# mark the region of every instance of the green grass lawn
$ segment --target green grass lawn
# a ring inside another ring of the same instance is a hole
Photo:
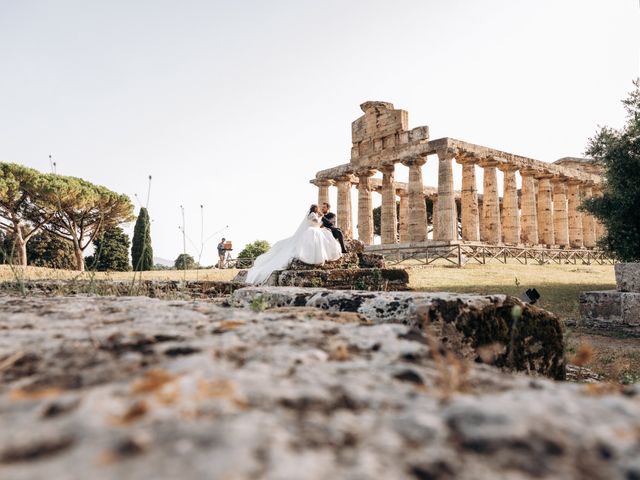
[[[416,290],[433,292],[438,291],[489,294],[499,293],[519,296],[529,288],[536,288],[541,295],[538,305],[555,313],[563,319],[576,319],[578,315],[578,298],[581,291],[615,289],[615,278],[613,265],[549,265],[489,264],[487,265],[468,265],[462,268],[438,266],[409,269],[410,286]]]

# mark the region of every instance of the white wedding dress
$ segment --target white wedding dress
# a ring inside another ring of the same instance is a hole
[[[329,229],[321,228],[321,215],[311,212],[306,217],[293,236],[276,242],[270,250],[256,259],[254,265],[247,273],[246,282],[250,284],[262,284],[267,280],[273,271],[286,269],[294,259],[313,265],[320,265],[327,261],[338,260],[341,256],[341,248],[339,243],[333,236]]]

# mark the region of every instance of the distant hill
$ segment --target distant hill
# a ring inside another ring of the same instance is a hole
[[[159,257],[155,257],[154,255],[153,260],[153,264],[155,265],[157,264],[162,265],[168,267],[173,267],[174,265],[174,261],[169,260]]]

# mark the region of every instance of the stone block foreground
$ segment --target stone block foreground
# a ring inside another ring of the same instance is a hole
[[[615,268],[617,290],[611,290],[583,292],[579,297],[581,318],[579,324],[582,328],[602,332],[606,334],[626,335],[640,337],[640,263],[616,263]]]
[[[446,357],[406,325],[365,322],[360,314],[287,307],[256,313],[250,310],[222,308],[205,302],[164,301],[140,297],[49,298],[0,296],[0,476],[3,480],[118,479],[425,479],[567,478],[628,479],[640,477],[640,388],[560,383],[541,378],[507,374],[489,366],[464,362]]]
[[[303,306],[320,308],[325,310],[357,313],[374,323],[402,323],[418,329],[436,338],[438,342],[464,358],[473,361],[482,361],[510,369],[548,376],[560,380],[565,379],[565,368],[563,334],[559,319],[554,314],[506,295],[488,295],[414,292],[372,292],[315,288],[300,288],[249,287],[236,290],[231,299],[238,306],[266,308],[289,306]]]

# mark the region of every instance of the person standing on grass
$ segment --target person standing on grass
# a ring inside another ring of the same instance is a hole
[[[224,244],[226,239],[222,238],[220,243],[217,245],[217,249],[219,257],[218,267],[219,269],[223,269],[224,268],[224,264],[226,251],[225,246]]]

